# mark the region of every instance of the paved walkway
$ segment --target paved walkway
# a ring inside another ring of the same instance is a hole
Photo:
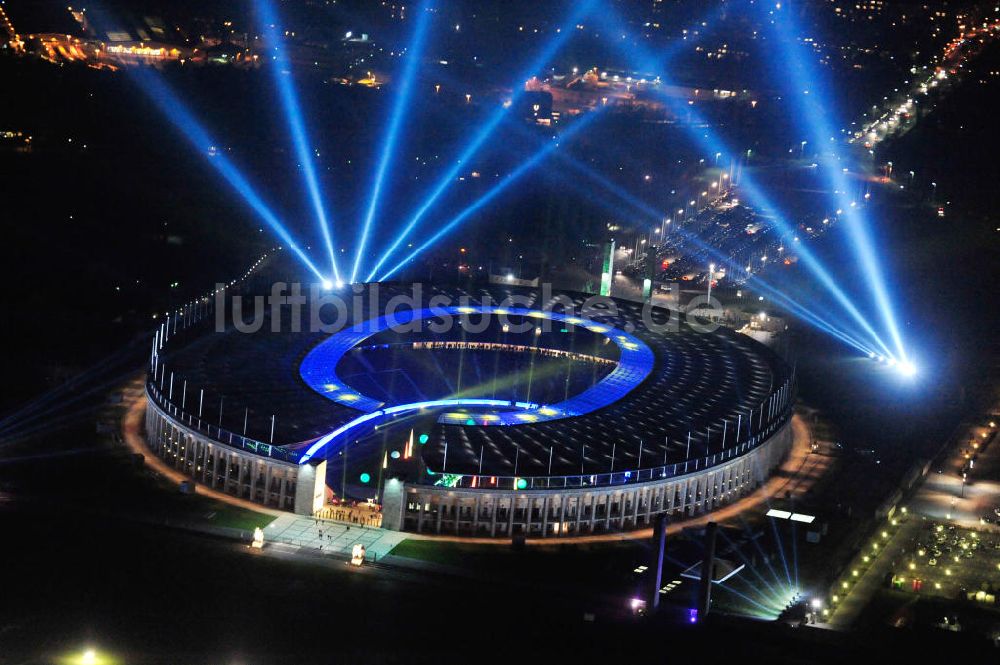
[[[144,378],[140,377],[130,382],[122,391],[126,410],[122,420],[122,431],[124,442],[129,449],[144,456],[144,464],[165,479],[178,485],[191,479],[167,464],[150,449],[141,433],[147,404],[145,395]],[[199,483],[195,483],[195,493],[229,504],[274,517],[286,514],[282,511],[274,509],[226,494]]]
[[[936,520],[948,522],[968,528],[996,528],[996,525],[981,524],[981,517],[994,517],[993,509],[1000,504],[1000,443],[996,429],[985,425],[978,424],[969,426],[957,436],[957,444],[945,460],[930,470],[910,504],[912,510]],[[976,453],[974,467],[966,468],[968,461],[964,454]],[[1000,409],[999,404],[994,406],[992,413]]]
[[[401,541],[408,537],[405,533],[342,523],[328,520],[323,520],[286,513],[280,516],[265,528],[265,543],[280,543],[297,548],[308,549],[321,553],[350,554],[354,545],[359,543],[364,545],[369,558],[381,559]]]

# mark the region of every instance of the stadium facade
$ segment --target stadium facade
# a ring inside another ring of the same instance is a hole
[[[151,450],[195,481],[258,504],[309,515],[319,512],[331,493],[380,502],[384,528],[475,537],[562,537],[632,530],[649,526],[657,515],[694,515],[714,510],[757,488],[784,459],[792,444],[793,375],[785,362],[756,341],[723,327],[706,330],[667,309],[573,292],[491,285],[471,288],[423,285],[423,299],[438,298],[434,307],[413,300],[414,284],[382,284],[357,287],[337,329],[304,330],[288,307],[263,310],[257,326],[236,325],[244,315],[224,303],[252,303],[249,286],[239,296],[225,289],[186,306],[163,321],[153,341],[147,385],[146,431]]]

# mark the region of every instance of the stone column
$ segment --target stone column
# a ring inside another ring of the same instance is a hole
[[[582,516],[583,502],[584,494],[577,494],[576,497],[575,528],[575,535],[578,535],[580,532],[580,525]]]
[[[259,466],[260,462],[256,460],[252,460],[250,463],[250,501],[256,501],[256,491],[258,482],[259,470]]]
[[[269,505],[271,491],[272,469],[269,464],[264,463],[265,471],[265,488],[263,500],[263,505]],[[228,473],[227,475],[227,481],[228,479]]]
[[[285,499],[287,490],[288,478],[289,473],[287,467],[282,470],[282,475],[280,480],[278,505],[279,509],[285,510]],[[238,492],[242,492],[242,485],[239,485]]]
[[[560,527],[559,536],[564,535],[564,531],[566,522],[566,517],[565,513],[568,500],[567,495],[560,495],[559,500],[559,508],[558,519]]]
[[[241,497],[243,496],[243,486],[247,468],[252,465],[252,460],[241,458],[238,471],[237,486],[237,495]]]
[[[473,536],[478,535],[478,526],[479,516],[481,504],[481,495],[477,493],[475,496],[473,507],[473,513],[472,532]]]

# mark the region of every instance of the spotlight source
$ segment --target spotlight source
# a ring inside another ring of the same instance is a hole
[[[879,260],[876,242],[869,228],[869,222],[852,201],[847,205],[846,193],[851,190],[846,175],[849,171],[847,167],[836,168],[843,158],[832,144],[829,153],[817,158],[841,207],[837,209],[837,214],[845,213],[846,228],[857,259],[867,275],[866,283],[870,285],[875,306],[881,314],[887,330],[895,346],[896,355],[902,357],[904,346],[885,277],[883,262]],[[780,75],[788,79],[793,87],[813,92],[809,94],[791,96],[799,105],[799,116],[806,120],[813,141],[817,144],[826,137],[833,135],[830,104],[825,103],[823,85],[817,85],[820,79],[811,64],[810,54],[798,43],[795,13],[769,11],[766,18],[774,30],[780,48],[773,51],[780,54],[775,61],[780,68]],[[884,346],[875,334],[880,346]]]
[[[322,288],[327,291],[332,289],[334,285],[332,281],[330,280],[323,280],[322,283]]]
[[[891,353],[864,314],[857,308],[852,299],[840,286],[824,264],[807,247],[799,246],[798,253],[802,263],[854,320],[872,341],[887,354]],[[763,189],[748,172],[741,177],[741,188],[755,206],[772,219],[775,229],[783,236],[794,236],[794,228],[765,193]],[[679,106],[677,100],[664,93],[662,89],[657,92],[662,101],[677,114],[686,116],[690,127],[710,126],[694,109]],[[710,132],[697,131],[691,133],[691,138],[708,151],[726,156],[731,154],[720,137]],[[605,3],[605,11],[601,16],[615,32],[628,33],[625,22]],[[634,51],[623,52],[623,56],[631,58],[637,57],[643,62],[644,68],[650,68],[657,60],[653,54],[637,46]],[[624,50],[624,42],[616,41],[617,46]],[[696,207],[698,202],[693,199],[689,205]],[[668,80],[664,77],[662,81],[665,86]]]
[[[828,321],[803,306],[765,281],[758,275],[750,274],[747,278],[750,283],[765,291],[774,299],[793,311],[819,329],[837,338],[860,351],[868,352],[866,345],[834,326]],[[602,175],[568,155],[560,155],[561,163],[570,167],[599,184],[609,192],[636,209],[649,215],[654,218],[660,218],[660,211],[622,190]],[[731,258],[705,243],[696,235],[679,228],[674,231],[679,234],[686,240],[691,242],[723,263],[723,272],[731,268],[735,273],[737,269]],[[869,352],[869,357],[875,359],[875,352]],[[669,218],[666,223],[671,224]]]
[[[902,375],[908,377],[914,377],[917,373],[917,369],[914,363],[910,361],[906,360],[898,363],[897,369]]]

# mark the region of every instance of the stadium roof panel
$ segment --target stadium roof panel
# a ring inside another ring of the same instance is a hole
[[[484,412],[480,407],[440,409],[430,426],[428,443],[419,449],[428,467],[440,469],[447,448],[447,471],[458,473],[511,473],[516,464],[519,475],[546,475],[551,457],[553,474],[588,472],[624,465],[645,467],[696,456],[720,446],[724,436],[733,441],[735,430],[748,431],[751,412],[755,432],[764,402],[791,376],[788,366],[764,346],[725,327],[701,334],[680,320],[675,328],[663,328],[671,313],[658,307],[644,312],[641,303],[614,299],[612,308],[583,310],[589,294],[557,290],[550,299],[559,301],[552,318],[574,325],[608,326],[628,336],[623,340],[613,339],[619,351],[618,366],[597,385],[551,407],[561,418],[514,419],[525,414],[540,415],[538,409],[502,408]],[[270,321],[255,334],[241,334],[233,330],[201,336],[186,346],[172,350],[164,358],[171,370],[212,395],[224,395],[223,424],[239,430],[247,422],[250,435],[265,440],[272,414],[276,414],[276,442],[302,450],[362,415],[390,407],[334,378],[337,358],[372,335],[363,329],[356,334],[292,333],[286,320],[277,332],[270,332]],[[437,294],[476,310],[486,307],[516,310],[499,305],[511,295],[517,298],[517,308],[533,311],[548,305],[542,290],[497,285],[474,290],[425,285],[425,299]],[[383,311],[391,298],[412,293],[410,284],[382,284],[363,293],[364,308],[350,314],[349,324],[372,319],[370,312]],[[524,423],[500,427],[473,416],[474,425],[457,422],[464,413],[495,413],[501,421]],[[353,393],[358,396],[342,401],[331,396]],[[582,413],[568,419],[564,413]]]

